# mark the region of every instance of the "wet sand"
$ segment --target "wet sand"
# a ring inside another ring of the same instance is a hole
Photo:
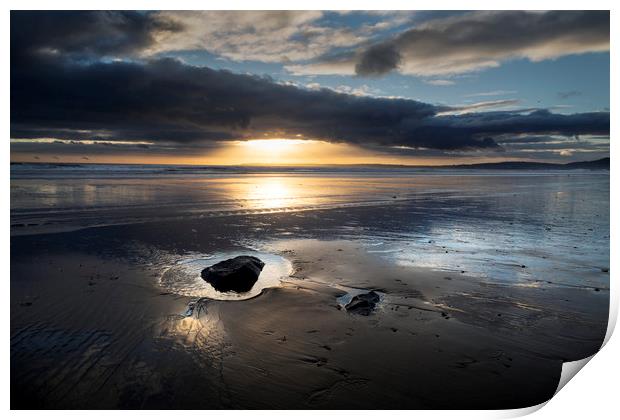
[[[436,269],[396,263],[358,239],[317,233],[322,228],[329,233],[331,224],[344,225],[339,219],[382,215],[382,208],[313,211],[311,219],[298,213],[243,215],[112,226],[41,235],[11,237],[11,408],[151,408],[155,409],[226,408],[352,409],[357,408],[514,408],[534,405],[549,399],[557,388],[562,362],[590,356],[600,348],[606,329],[609,300],[608,287],[555,284],[553,277],[514,285],[458,270]],[[238,301],[201,300],[191,316],[184,316],[193,297],[174,293],[159,282],[163,272],[189,253],[246,252],[253,250],[279,255],[291,262],[292,270],[277,287],[266,289],[253,299]],[[385,297],[370,317],[345,312],[336,301],[351,288],[380,291]],[[595,267],[593,276],[608,276]]]

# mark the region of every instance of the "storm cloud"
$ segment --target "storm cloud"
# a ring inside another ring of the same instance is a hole
[[[393,46],[388,45],[384,46],[379,45],[370,48],[363,53],[355,67],[356,74],[366,76],[378,76],[397,68],[401,61],[401,56],[398,50]]]
[[[182,32],[184,28],[182,24],[157,14],[128,11],[51,11],[47,12],[11,11],[11,59],[20,59],[22,55],[43,54],[73,56],[80,59],[95,58],[110,55],[117,57],[140,53],[154,45],[157,34]]]
[[[123,12],[40,13],[11,14],[11,137],[15,139],[55,138],[64,140],[145,141],[178,148],[207,148],[215,142],[256,138],[304,138],[390,148],[398,147],[446,150],[500,149],[495,137],[510,134],[558,134],[567,136],[609,133],[609,113],[602,112],[562,115],[543,110],[531,112],[508,111],[481,113],[405,99],[353,95],[328,89],[308,89],[262,77],[188,65],[173,58],[149,58],[140,54],[155,42],[156,34],[183,30],[179,25],[152,14]],[[402,47],[399,41],[391,44],[395,51],[371,50],[360,63],[359,71],[372,75],[380,74],[399,64]],[[47,29],[42,35],[33,25]]]

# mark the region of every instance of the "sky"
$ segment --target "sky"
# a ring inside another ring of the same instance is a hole
[[[348,11],[11,11],[11,162],[40,162],[215,164],[449,164],[516,160],[562,162],[592,160],[609,156],[609,11],[468,11]]]

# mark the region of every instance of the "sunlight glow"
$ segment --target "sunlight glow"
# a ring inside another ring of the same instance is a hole
[[[236,142],[236,145],[243,149],[256,163],[281,163],[303,150],[303,146],[314,143],[312,140],[288,139],[256,139],[251,140]]]
[[[243,199],[252,201],[251,205],[258,208],[280,208],[290,206],[293,202],[296,195],[290,185],[290,181],[282,178],[258,178],[245,185],[245,188],[241,195]]]
[[[248,146],[246,147],[266,148],[271,150],[275,150],[284,149],[296,145],[312,143],[314,141],[312,140],[290,139],[286,139],[257,139],[238,142],[238,143]]]
[[[363,156],[367,157],[368,153],[355,146],[342,143],[334,143],[318,140],[280,138],[271,139],[255,139],[232,142],[222,148],[218,157],[228,160],[236,160],[240,164],[274,165],[301,164],[353,163]]]

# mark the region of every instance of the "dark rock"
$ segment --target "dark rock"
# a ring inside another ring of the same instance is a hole
[[[373,311],[376,305],[380,300],[380,295],[373,291],[369,291],[371,292],[361,294],[354,296],[350,302],[345,306],[346,312],[351,312],[357,314],[367,316]]]
[[[201,273],[201,277],[213,286],[217,291],[224,292],[235,291],[233,292],[242,293],[250,291],[257,280],[265,264],[258,258],[251,256],[239,256],[234,258],[222,261],[212,266],[205,268]]]

